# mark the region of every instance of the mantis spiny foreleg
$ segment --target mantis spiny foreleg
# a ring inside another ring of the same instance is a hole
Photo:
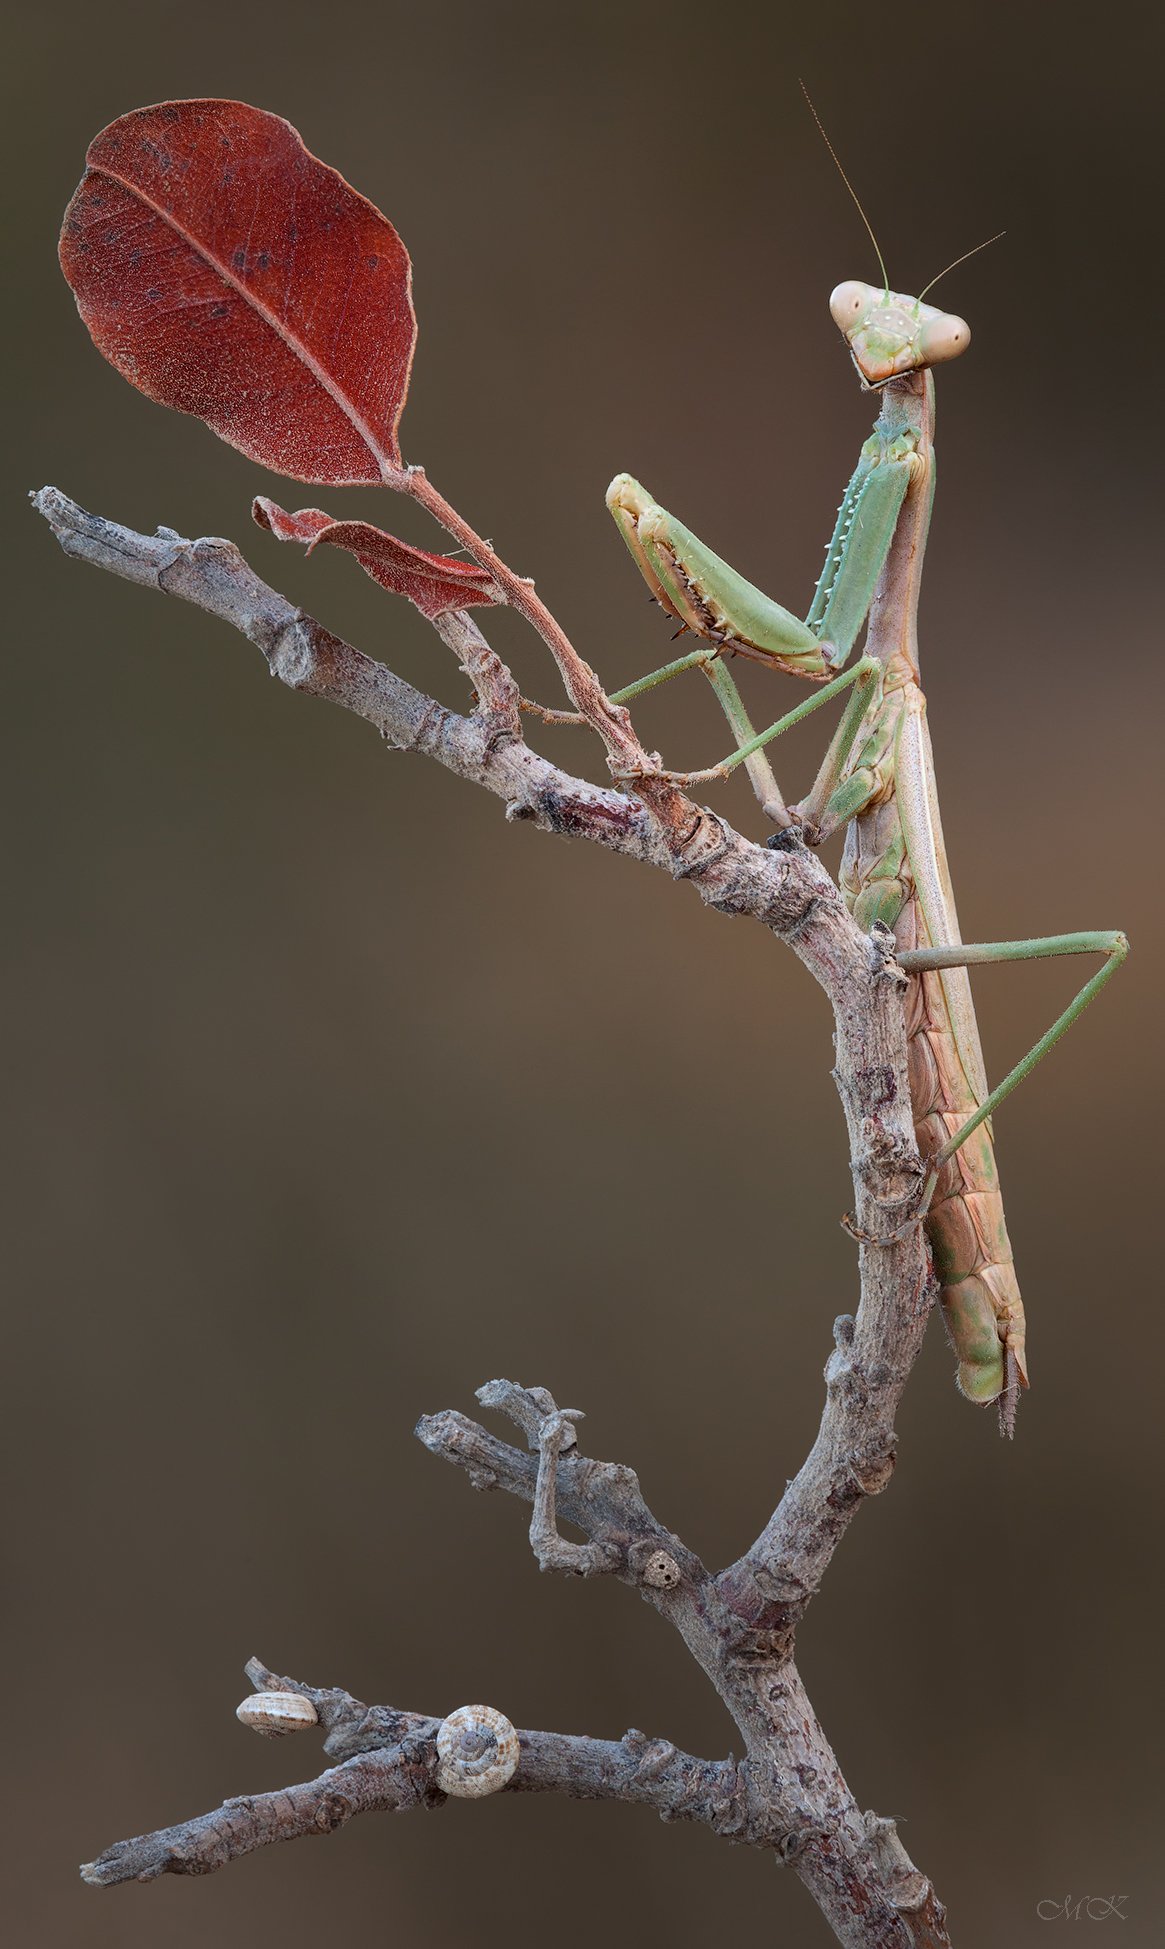
[[[655,598],[668,613],[713,645],[710,658],[682,659],[639,681],[643,689],[699,662],[703,666],[745,759],[754,791],[767,815],[779,826],[789,824],[786,807],[762,747],[789,725],[782,721],[758,738],[723,656],[739,654],[820,683],[844,663],[865,620],[890,544],[915,461],[910,435],[898,435],[888,443],[876,431],[865,444],[844,495],[807,617],[802,621],[742,577],[661,506],[629,474],[618,475],[608,489],[607,504]],[[721,766],[681,777],[691,783],[725,775]],[[854,695],[864,710],[867,699],[864,682]]]

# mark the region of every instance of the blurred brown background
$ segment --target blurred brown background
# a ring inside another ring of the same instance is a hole
[[[1136,951],[1117,984],[998,1121],[1001,1164],[1030,1323],[1034,1385],[1012,1450],[957,1395],[937,1326],[902,1407],[899,1474],[846,1541],[801,1634],[802,1667],[861,1803],[905,1816],[904,1839],[949,1902],[957,1942],[1020,1949],[1051,1937],[1040,1900],[1126,1894],[1125,1944],[1161,1940],[1154,1701],[1160,1396],[1159,677],[1154,630],[1159,348],[1156,10],[1116,1],[1084,38],[1063,8],[988,4],[903,31],[859,6],[566,4],[133,5],[24,9],[9,37],[11,565],[20,593],[9,662],[11,1142],[7,1730],[15,1813],[14,1942],[84,1949],[301,1949],[324,1940],[504,1944],[530,1929],[558,1944],[828,1939],[800,1886],[765,1859],[627,1808],[504,1799],[271,1851],[206,1882],[89,1892],[75,1868],[111,1841],[315,1769],[314,1743],[265,1747],[234,1723],[244,1659],[426,1711],[482,1697],[524,1723],[618,1736],[631,1723],[718,1755],[735,1733],[677,1641],[620,1586],[538,1576],[516,1503],[478,1496],[410,1437],[414,1420],[504,1373],[586,1406],[591,1452],[636,1464],[655,1509],[716,1565],[745,1548],[812,1437],[833,1316],[855,1302],[854,1251],[836,1223],[850,1196],[824,1002],[791,955],[641,868],[504,823],[499,805],[268,681],[253,650],[206,617],[63,560],[19,495],[47,480],[119,519],[237,537],[259,569],[367,649],[456,704],[465,689],[427,628],[340,557],[304,562],[249,526],[251,495],[313,500],[132,391],[92,350],[54,263],[55,232],[93,132],[128,107],[173,95],[235,94],[281,112],[394,219],[414,254],[421,337],[403,447],[539,587],[613,684],[665,658],[669,644],[602,506],[610,474],[627,466],[744,570],[792,604],[807,600],[839,494],[871,417],[825,309],[836,280],[873,274],[868,244],[796,90],[803,73],[907,290],[1000,226],[1009,234],[941,288],[976,343],[939,382],[941,479],[923,612],[923,650],[948,840],[968,939],[1124,924]],[[1084,978],[1064,962],[976,977],[989,1066],[998,1076]],[[677,765],[709,762],[726,736],[697,680],[652,698],[640,721]],[[549,660],[510,621],[490,626],[530,690],[554,698]],[[431,541],[416,512],[342,490],[323,500]],[[818,719],[778,753],[781,778],[803,790],[825,738]],[[800,693],[746,671],[757,712],[774,716]],[[570,764],[602,768],[580,735],[543,732]],[[745,830],[764,832],[742,783],[723,802]]]

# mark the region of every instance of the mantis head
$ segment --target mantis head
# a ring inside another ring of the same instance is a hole
[[[959,315],[946,313],[916,298],[856,281],[846,281],[835,288],[830,299],[831,314],[847,342],[857,370],[868,387],[880,387],[895,377],[955,358],[965,350],[970,340],[969,326]]]

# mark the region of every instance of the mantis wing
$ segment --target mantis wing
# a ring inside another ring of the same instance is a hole
[[[895,759],[896,798],[917,897],[931,946],[955,946],[961,941],[937,798],[931,745],[921,693],[914,693],[900,722]],[[987,1082],[968,975],[964,968],[943,969],[939,976],[947,1006],[954,1041],[969,1090],[977,1107],[987,1095]]]

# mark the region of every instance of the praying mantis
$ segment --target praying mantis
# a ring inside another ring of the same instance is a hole
[[[941,825],[916,636],[920,581],[934,492],[934,367],[963,353],[971,336],[965,320],[891,289],[876,239],[862,210],[882,271],[881,287],[851,280],[836,287],[829,304],[865,390],[879,394],[881,409],[844,494],[812,602],[802,620],[743,579],[624,473],[612,482],[606,500],[652,593],[667,613],[709,645],[626,688],[620,699],[693,666],[704,668],[738,744],[729,760],[687,781],[722,776],[742,762],[776,833],[768,844],[788,844],[792,832],[814,847],[845,827],[841,887],[854,919],[866,930],[879,923],[893,933],[897,962],[905,972],[909,1081],[918,1145],[926,1171],[921,1202],[961,1393],[976,1403],[997,1403],[1002,1433],[1013,1435],[1019,1391],[1029,1385],[1023,1312],[995,1166],[991,1114],[1070,1027],[1128,954],[1125,934],[1101,931],[971,945],[962,943]],[[1039,1041],[994,1089],[988,1089],[967,969],[984,963],[1074,954],[1100,954],[1104,963]],[[853,690],[811,790],[799,804],[785,805],[763,748],[795,721],[849,685]],[[813,697],[757,736],[726,663],[743,656],[824,686]],[[834,675],[845,663],[865,623],[865,652],[848,673]]]

